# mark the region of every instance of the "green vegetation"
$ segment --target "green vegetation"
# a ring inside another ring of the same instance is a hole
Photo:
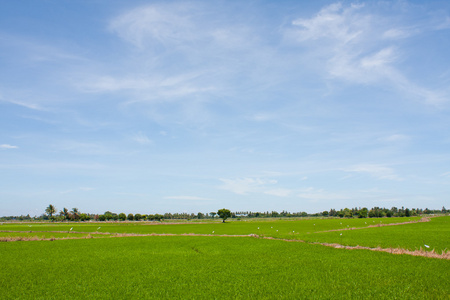
[[[3,299],[28,298],[60,299],[69,297],[94,299],[105,298],[149,298],[204,299],[255,298],[259,299],[328,298],[341,298],[390,299],[394,298],[443,299],[450,293],[448,273],[450,261],[408,256],[397,256],[363,250],[351,251],[301,243],[288,243],[281,241],[249,238],[215,237],[169,237],[135,237],[104,239],[72,240],[4,243],[0,244],[0,258],[3,272],[0,278]]]
[[[224,224],[225,222],[225,220],[230,217],[231,217],[231,211],[227,209],[223,208],[224,209],[219,209],[217,213],[217,214],[223,221]]]
[[[145,234],[155,233],[160,234],[165,234],[169,233],[174,234],[192,233],[199,234],[232,235],[246,235],[255,234],[261,236],[269,236],[278,238],[299,239],[301,234],[304,234],[328,230],[367,227],[371,225],[396,223],[419,220],[420,217],[405,218],[361,219],[340,219],[330,218],[322,219],[316,218],[306,219],[302,218],[282,219],[253,219],[246,221],[230,221],[224,224],[219,221],[207,222],[186,222],[182,223],[150,222],[129,222],[123,223],[119,222],[103,223],[99,222],[57,223],[3,223],[0,227],[0,231],[4,230],[23,231],[67,231],[82,232],[136,233]]]
[[[417,250],[421,248],[428,251],[434,250],[438,253],[442,253],[442,251],[450,249],[450,217],[441,217],[431,218],[429,222],[424,222],[414,223],[398,226],[390,226],[369,228],[362,230],[356,230],[325,232],[318,232],[311,234],[306,234],[298,237],[309,242],[332,243],[337,243],[342,245],[375,247],[388,248],[401,248],[411,250]]]
[[[336,249],[320,245],[254,237],[270,237],[282,239],[376,247],[400,247],[413,250],[426,244],[438,252],[450,247],[450,216],[433,218],[428,222],[419,222],[394,226],[370,227],[385,224],[419,220],[421,217],[369,219],[365,218],[257,219],[222,223],[221,221],[172,223],[132,221],[126,222],[3,223],[0,227],[0,237],[15,237],[49,239],[54,237],[58,240],[6,242],[0,243],[0,251],[2,299],[31,298],[51,299],[62,298],[151,298],[202,299],[246,298],[279,299],[305,298],[424,299],[445,299],[450,292],[450,280],[448,274],[450,260],[359,250]],[[115,233],[144,234],[201,234],[209,236],[168,236],[114,237]],[[236,235],[254,235],[246,237]],[[72,237],[82,239],[66,239]]]
[[[373,207],[370,211],[367,207],[359,208],[346,208],[338,210],[332,209],[318,213],[310,214],[306,212],[288,212],[284,210],[280,213],[276,211],[256,212],[247,211],[233,212],[226,213],[227,218],[249,219],[258,218],[276,218],[321,217],[360,218],[403,217],[423,216],[433,214],[444,214],[449,211],[444,207],[439,210],[435,210],[415,208],[410,209],[402,207],[400,208],[395,207],[387,208]],[[0,217],[0,221],[42,221],[46,220],[57,221],[108,221],[143,220],[151,221],[156,220],[195,220],[211,219],[213,220],[217,217],[221,217],[215,212],[205,214],[200,212],[196,214],[192,213],[165,213],[164,215],[156,214],[142,214],[138,213],[134,215],[130,213],[128,216],[123,213],[118,214],[107,210],[104,214],[99,214],[81,213],[77,208],[73,208],[70,212],[67,208],[63,208],[58,215],[53,215],[57,211],[55,206],[51,204],[45,210],[45,215],[31,217],[30,215],[12,216],[6,216]]]
[[[77,238],[94,237],[107,237],[110,235],[99,234],[91,233],[93,234],[81,233],[72,233],[50,232],[0,232],[0,241],[9,241],[9,240],[13,241],[20,237],[24,240],[36,240],[56,238],[59,239]]]

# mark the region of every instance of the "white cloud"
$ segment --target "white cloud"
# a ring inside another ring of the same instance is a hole
[[[24,101],[17,100],[9,98],[7,99],[4,97],[0,95],[0,102],[5,102],[13,104],[24,107],[29,109],[41,111],[42,111],[46,110],[41,106],[37,104]]]
[[[15,146],[7,144],[2,144],[1,146],[0,144],[0,148],[3,149],[17,149],[18,147],[19,146]]]
[[[143,47],[147,40],[151,38],[158,41],[163,44],[179,44],[195,40],[195,35],[194,20],[190,17],[192,8],[190,5],[177,3],[172,5],[154,5],[139,7],[124,14],[111,21],[110,28],[122,38],[138,47]]]
[[[372,55],[371,55],[361,58],[361,67],[368,69],[372,68],[385,67],[390,64],[394,62],[395,62],[396,58],[395,51],[392,47],[388,47],[383,49]]]
[[[144,133],[140,132],[134,134],[132,138],[132,139],[140,144],[145,145],[151,144],[152,142]]]
[[[244,195],[250,193],[263,192],[267,189],[265,187],[268,185],[272,185],[277,183],[277,180],[270,179],[252,178],[248,178],[228,179],[219,179],[223,183],[219,188],[230,191],[237,194]]]
[[[397,28],[393,28],[385,31],[382,35],[383,38],[388,39],[397,39],[406,38],[412,35],[413,33],[407,30]]]
[[[203,201],[207,201],[212,200],[211,198],[207,198],[194,196],[167,196],[163,198],[165,199],[176,200],[188,200]]]
[[[354,39],[360,35],[363,19],[353,17],[352,14],[362,6],[351,6],[348,8],[343,8],[342,3],[336,3],[325,7],[314,17],[309,19],[297,19],[292,22],[292,24],[299,27],[297,39],[301,41],[314,40],[325,38],[330,38],[344,44]],[[351,18],[353,22],[348,22]]]
[[[95,190],[95,188],[87,187],[80,187],[79,190],[86,191],[90,191]]]
[[[393,134],[381,138],[378,140],[385,142],[393,143],[400,142],[406,142],[410,140],[411,139],[409,136],[401,134]]]
[[[285,189],[279,188],[277,189],[270,189],[265,191],[264,194],[273,195],[273,196],[282,197],[287,197],[291,195],[292,193],[292,191],[288,189]]]
[[[394,170],[394,169],[381,165],[377,164],[359,164],[346,169],[344,171],[351,172],[367,174],[378,179],[398,180],[396,181],[402,180],[402,178],[397,175]]]
[[[335,192],[330,192],[326,191],[323,189],[318,189],[311,187],[303,189],[302,189],[298,195],[297,193],[297,197],[309,200],[315,202],[325,200],[325,201],[332,200],[341,200],[350,199],[349,195],[340,194]]]
[[[297,19],[292,22],[292,27],[286,30],[286,36],[288,40],[295,41],[305,47],[313,59],[308,63],[313,63],[316,69],[323,70],[327,73],[328,79],[339,79],[355,84],[366,84],[381,85],[395,88],[400,92],[413,99],[419,99],[425,103],[438,106],[444,103],[449,102],[450,98],[448,90],[442,89],[428,88],[414,82],[405,76],[399,67],[400,58],[407,59],[399,46],[395,44],[397,40],[411,37],[423,31],[437,30],[428,24],[421,24],[421,29],[401,29],[397,27],[392,28],[392,23],[398,22],[387,17],[382,17],[371,11],[363,5],[351,5],[347,6],[340,3],[336,3],[325,7],[316,15],[308,19]]]

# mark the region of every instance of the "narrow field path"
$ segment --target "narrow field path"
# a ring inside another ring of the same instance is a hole
[[[377,227],[394,226],[410,224],[424,222],[429,222],[431,217],[422,217],[421,219],[417,220],[404,222],[398,223],[391,223],[383,224],[379,223],[375,225],[370,225],[363,227],[353,227],[349,228],[335,229],[323,231],[318,231],[314,233],[321,232],[336,232],[341,231],[354,230],[372,228]]]

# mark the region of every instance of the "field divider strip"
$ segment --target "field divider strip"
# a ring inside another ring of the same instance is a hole
[[[392,223],[382,224],[370,225],[362,227],[357,227],[345,228],[328,230],[322,231],[317,231],[313,233],[326,232],[335,232],[351,230],[355,230],[380,227],[390,226],[394,226],[411,224],[423,222],[429,222],[431,217],[422,217],[421,219],[417,220],[404,222],[398,223]]]

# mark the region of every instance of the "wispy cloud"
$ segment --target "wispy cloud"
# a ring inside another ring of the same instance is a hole
[[[401,134],[394,134],[390,135],[379,138],[379,141],[393,143],[407,142],[411,140],[411,137],[407,135]]]
[[[8,97],[9,98],[3,97],[1,94],[0,97],[0,102],[4,102],[9,103],[23,107],[33,110],[42,111],[44,111],[47,110],[40,105],[36,103],[32,103],[30,102],[12,99]]]
[[[264,191],[264,194],[266,194],[279,197],[287,197],[291,195],[292,195],[293,191],[289,189],[277,188],[279,189],[271,189]]]
[[[435,30],[431,25],[434,20],[429,20],[429,24],[422,25],[421,30],[414,28],[400,28],[394,25],[397,21],[391,17],[381,17],[364,5],[344,5],[339,2],[325,7],[313,17],[294,20],[291,27],[286,30],[286,38],[301,44],[308,48],[316,59],[314,63],[319,66],[323,60],[322,67],[326,72],[329,78],[338,79],[357,84],[381,84],[395,87],[399,91],[411,97],[420,99],[428,104],[439,105],[449,101],[449,91],[444,89],[435,89],[422,86],[407,77],[398,66],[406,54],[399,49],[396,42],[400,39],[405,39],[413,36],[424,30],[428,31]]]
[[[0,147],[0,149],[17,149],[18,147],[19,146],[15,146],[8,144],[1,144]]]
[[[296,196],[300,198],[309,200],[314,202],[321,201],[333,201],[340,200],[349,199],[351,198],[349,194],[345,194],[336,192],[333,192],[327,191],[323,189],[319,189],[312,187],[307,187],[309,188],[301,189],[299,192]]]
[[[389,167],[383,166],[385,165],[373,164],[358,164],[360,165],[355,165],[344,170],[344,171],[358,173],[367,174],[378,179],[396,180],[397,181],[403,180],[401,177],[396,174],[395,170]]]
[[[140,144],[145,145],[151,144],[152,142],[153,141],[149,139],[147,135],[146,136],[143,132],[139,132],[135,134],[134,134],[132,138],[132,139]]]
[[[167,196],[163,198],[165,199],[176,200],[180,200],[197,201],[208,201],[212,200],[211,198],[207,198],[195,196]]]
[[[257,192],[260,193],[266,191],[268,185],[272,185],[277,183],[277,180],[271,179],[253,178],[245,177],[247,178],[227,179],[219,179],[223,183],[219,188],[230,191],[237,194],[244,195]]]

